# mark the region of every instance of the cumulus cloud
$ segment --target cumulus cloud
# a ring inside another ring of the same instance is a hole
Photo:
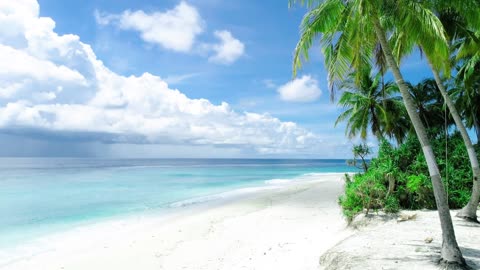
[[[196,8],[184,2],[182,2],[172,9],[162,12],[147,13],[141,10],[135,11],[127,10],[118,15],[114,14],[105,14],[95,11],[95,17],[98,24],[103,25],[113,24],[123,30],[131,30],[139,32],[141,37],[144,41],[158,45],[171,50],[182,52],[190,52],[197,36],[203,32],[203,21]]]
[[[279,87],[277,90],[280,95],[280,98],[285,101],[294,102],[312,102],[318,99],[321,95],[321,90],[318,85],[318,81],[314,79],[309,75],[305,75],[300,78],[297,78]]]
[[[219,41],[210,43],[202,42],[197,42],[198,37],[204,32],[204,28],[205,23],[198,11],[194,6],[182,1],[175,8],[161,12],[156,12],[148,13],[142,10],[133,11],[127,10],[120,14],[116,14],[102,13],[97,10],[93,13],[97,24],[102,26],[113,25],[123,30],[130,30],[137,31],[145,42],[158,45],[163,48],[179,52],[187,53],[194,52],[207,55],[210,62],[228,65],[233,63],[244,54],[245,46],[241,41],[236,38],[228,30],[214,31],[214,37]]]
[[[0,98],[9,98],[17,94],[18,91],[22,88],[23,84],[18,82],[3,82],[4,86],[2,88],[0,85]]]
[[[245,47],[243,43],[239,40],[234,37],[229,31],[224,30],[222,31],[215,31],[214,34],[219,40],[220,42],[212,46],[212,50],[216,53],[208,59],[211,61],[217,63],[226,64],[230,64],[234,62],[244,54]]]
[[[0,76],[6,79],[11,79],[29,77],[41,81],[55,80],[62,81],[72,81],[80,84],[85,82],[85,78],[77,71],[69,68],[63,65],[57,65],[50,61],[40,59],[31,55],[25,51],[17,50],[11,47],[0,44],[0,55],[2,55],[2,60],[0,63]]]
[[[51,18],[39,17],[39,6],[35,0],[0,1],[0,20],[8,20],[11,27],[22,30],[16,34],[0,32],[0,51],[9,53],[0,53],[0,63],[12,63],[12,56],[21,63],[13,67],[4,64],[0,64],[0,131],[20,130],[50,132],[59,136],[63,134],[77,134],[76,138],[83,138],[111,143],[161,144],[182,145],[208,145],[252,150],[262,153],[285,153],[309,151],[319,142],[317,136],[292,122],[284,122],[267,114],[243,113],[235,112],[226,102],[216,105],[205,99],[191,99],[176,89],[171,89],[167,83],[159,77],[148,73],[138,76],[122,76],[112,71],[98,59],[90,46],[80,41],[77,35],[59,35],[54,31],[55,23]]]

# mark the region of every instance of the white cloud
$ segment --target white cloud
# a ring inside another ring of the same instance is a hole
[[[51,92],[42,92],[34,93],[33,97],[37,102],[50,101],[55,99],[56,98],[56,94],[55,93],[50,91]]]
[[[0,77],[11,79],[18,78],[30,77],[36,80],[43,81],[53,80],[64,81],[72,81],[80,84],[85,83],[85,78],[77,71],[62,65],[57,65],[52,62],[40,59],[31,55],[24,51],[18,50],[11,47],[0,44]]]
[[[233,37],[233,35],[228,31],[225,30],[221,31],[215,31],[214,34],[220,41],[218,44],[212,45],[212,49],[216,53],[208,59],[211,61],[217,63],[226,64],[230,64],[236,61],[240,57],[244,54],[245,47],[243,43],[237,39]]]
[[[94,15],[98,24],[103,25],[113,24],[124,30],[133,30],[139,32],[144,41],[158,45],[164,48],[180,52],[189,52],[192,48],[198,35],[203,32],[203,21],[196,8],[184,2],[182,2],[172,9],[162,12],[147,13],[141,10],[135,11],[128,10],[119,15],[113,14],[100,14],[97,10]]]
[[[163,48],[179,52],[188,53],[193,52],[203,55],[209,55],[209,61],[214,63],[227,65],[233,63],[244,54],[245,46],[241,41],[237,39],[227,30],[215,31],[214,36],[219,41],[215,43],[197,42],[198,37],[204,32],[204,21],[195,7],[183,1],[174,8],[163,12],[158,12],[148,13],[142,10],[133,11],[127,10],[119,14],[102,13],[95,9],[94,16],[97,24],[102,26],[113,25],[123,30],[131,30],[139,32],[142,39],[146,42],[158,45]]]
[[[95,10],[94,13],[95,20],[98,25],[106,26],[120,19],[120,16],[118,15],[105,13],[101,13],[99,10]]]
[[[261,153],[295,153],[312,151],[318,143],[318,136],[291,122],[284,122],[267,114],[237,113],[226,103],[216,105],[205,99],[190,99],[178,90],[170,88],[166,82],[159,77],[148,73],[138,76],[125,77],[110,70],[98,59],[90,46],[81,42],[79,37],[74,35],[59,35],[54,32],[55,22],[49,18],[39,17],[37,1],[32,0],[0,1],[0,18],[9,17],[10,26],[23,30],[15,35],[3,35],[0,44],[0,77],[0,131],[15,128],[39,129],[59,134],[63,133],[91,134],[90,139],[119,143],[132,143],[227,146],[242,150],[254,150]],[[167,17],[172,15],[167,12]]]
[[[296,102],[312,102],[318,99],[321,95],[321,90],[318,85],[318,81],[309,76],[310,75],[305,75],[300,78],[297,78],[279,87],[277,90],[280,95],[280,98],[285,101]]]
[[[23,83],[19,82],[13,82],[5,83],[5,82],[1,84],[7,84],[3,87],[0,86],[0,98],[10,98],[17,94],[21,89],[23,87]]]

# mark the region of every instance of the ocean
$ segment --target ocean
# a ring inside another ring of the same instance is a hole
[[[356,168],[347,166],[345,160],[265,159],[90,159],[65,158],[0,158],[0,247],[5,246],[18,245],[48,234],[108,219],[130,215],[140,215],[174,210],[179,207],[206,202],[244,191],[308,179],[316,174],[354,172]]]

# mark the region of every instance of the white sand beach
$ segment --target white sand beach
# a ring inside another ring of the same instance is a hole
[[[343,240],[334,247],[322,255],[320,260],[322,269],[349,269],[366,270],[387,269],[432,270],[439,269],[440,251],[442,243],[442,238],[439,219],[437,211],[402,211],[400,215],[416,217],[412,220],[398,222],[396,215],[372,214],[367,218],[363,215],[358,216],[352,225],[359,227],[355,234]],[[456,211],[451,211],[453,223],[455,227],[456,237],[463,255],[470,269],[480,269],[480,245],[478,241],[480,237],[480,224],[472,223],[455,217]]]
[[[177,213],[164,217],[146,217],[108,222],[79,228],[38,241],[32,246],[20,248],[14,251],[0,252],[0,269],[33,269],[38,270],[69,269],[144,269],[231,269],[318,269],[319,256],[343,239],[352,234],[352,230],[346,229],[346,223],[337,204],[337,197],[342,191],[344,183],[341,174],[321,175],[312,180],[286,184],[279,188],[265,190],[243,196],[210,208],[194,207],[181,210]]]
[[[313,180],[294,182],[272,188],[268,188],[224,201],[215,205],[207,204],[179,209],[175,213],[163,216],[147,216],[110,221],[78,228],[39,240],[30,245],[7,251],[0,251],[0,269],[49,269],[146,269],[297,269],[301,270],[318,269],[437,269],[442,236],[436,211],[419,211],[401,212],[416,215],[414,220],[398,222],[394,216],[372,214],[369,218],[359,215],[353,223],[355,228],[348,227],[337,204],[338,195],[342,192],[344,180],[341,174],[315,176]],[[480,256],[478,240],[480,236],[479,226],[454,217],[454,222],[458,240],[467,261],[474,270],[480,268]]]

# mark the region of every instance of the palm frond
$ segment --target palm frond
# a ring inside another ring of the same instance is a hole
[[[312,46],[315,39],[319,36],[333,32],[338,27],[340,18],[344,9],[344,6],[340,0],[327,0],[316,8],[309,11],[304,17],[301,24],[300,37],[294,52],[293,67],[293,72],[295,76],[298,69],[300,69],[302,65],[302,60],[308,61],[309,55],[309,51]]]

